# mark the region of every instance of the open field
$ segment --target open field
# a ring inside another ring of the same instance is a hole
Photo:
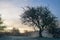
[[[6,36],[4,37],[0,37],[0,40],[60,40],[60,38],[38,38],[26,37],[14,36]]]

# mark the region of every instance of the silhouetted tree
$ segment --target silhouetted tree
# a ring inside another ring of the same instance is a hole
[[[17,36],[21,35],[20,34],[19,30],[15,28],[13,28],[12,33],[12,35]]]
[[[57,22],[56,18],[47,7],[36,7],[38,8],[32,7],[27,7],[28,9],[24,11],[24,12],[21,17],[22,22],[25,24],[31,25],[34,26],[34,25],[38,27],[40,30],[39,31],[40,37],[42,37],[41,33],[45,27],[46,28],[48,29],[51,34],[56,27],[57,27],[56,22]]]
[[[0,30],[5,30],[3,29],[7,27],[3,25],[3,20],[2,22],[1,13],[0,15]]]

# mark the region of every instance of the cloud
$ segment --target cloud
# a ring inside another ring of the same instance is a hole
[[[25,25],[21,24],[19,14],[20,16],[23,12],[22,6],[23,7],[24,7],[28,5],[28,1],[30,0],[22,0],[24,1],[20,0],[19,1],[17,0],[5,0],[7,1],[1,0],[3,1],[0,0],[0,14],[2,14],[2,18],[5,20],[4,23],[6,25],[8,26],[6,27],[14,27],[19,28],[22,30],[27,30],[25,29],[30,30],[34,30],[32,26],[32,28],[27,26],[28,25]],[[21,28],[22,28],[23,29],[21,29]]]
[[[18,16],[22,13],[22,9],[17,7],[14,5],[10,3],[6,2],[0,2],[0,14],[2,15],[2,19],[3,19],[5,24],[8,24],[6,25],[11,27],[12,24],[12,27],[19,22],[15,22],[18,21],[20,17]],[[14,24],[14,25],[13,26],[13,24]]]
[[[17,7],[14,5],[10,3],[0,3],[0,14],[2,14],[2,17],[5,19],[9,19],[18,18],[18,16],[22,13],[22,9]]]

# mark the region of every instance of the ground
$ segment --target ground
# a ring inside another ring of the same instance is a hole
[[[60,40],[60,38],[41,38],[37,37],[37,38],[26,37],[14,36],[7,36],[3,37],[0,37],[0,40]]]

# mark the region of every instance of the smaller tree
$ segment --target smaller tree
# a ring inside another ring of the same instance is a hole
[[[3,22],[0,14],[0,31],[5,30],[3,29],[7,27],[3,25]]]
[[[12,35],[17,36],[21,35],[20,34],[19,30],[15,28],[13,28],[12,33]]]

